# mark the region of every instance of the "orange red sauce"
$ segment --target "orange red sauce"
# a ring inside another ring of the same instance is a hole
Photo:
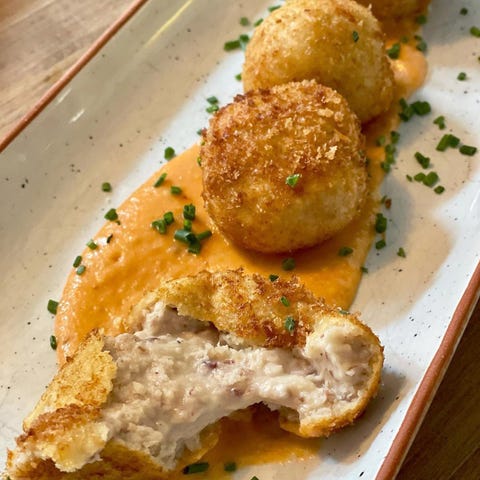
[[[154,290],[162,280],[196,273],[204,269],[215,270],[243,267],[247,271],[264,275],[275,274],[286,277],[293,273],[283,271],[280,264],[287,255],[268,255],[245,251],[233,245],[214,229],[203,207],[201,170],[197,163],[199,148],[194,146],[167,164],[129,197],[117,210],[119,223],[108,221],[93,239],[99,245],[95,250],[87,249],[82,253],[82,263],[87,268],[82,275],[77,275],[73,269],[68,279],[57,311],[55,332],[58,343],[58,358],[60,363],[73,353],[86,334],[94,328],[102,328],[106,334],[115,335],[123,332],[125,326],[119,319],[126,317],[132,307],[149,291]],[[292,254],[297,264],[294,272],[307,287],[330,303],[348,309],[352,302],[362,275],[361,268],[370,248],[374,234],[375,213],[380,210],[378,192],[384,173],[379,164],[384,160],[384,148],[376,145],[376,139],[381,135],[388,136],[398,125],[398,100],[389,112],[365,127],[370,175],[370,195],[360,215],[346,228],[335,237],[319,246]],[[225,419],[219,446],[207,455],[211,463],[222,466],[225,461],[235,460],[239,465],[255,463],[260,457],[262,462],[284,460],[293,453],[298,457],[313,456],[318,448],[318,441],[300,439],[279,429],[275,422],[235,422]],[[413,44],[402,44],[400,58],[393,64],[397,88],[397,98],[406,97],[421,85],[426,73],[426,60]],[[173,232],[183,226],[182,207],[190,202],[196,206],[197,214],[193,226],[194,233],[212,229],[214,235],[203,242],[203,248],[199,255],[188,253],[185,245],[173,240]],[[176,220],[164,236],[151,227],[152,221],[161,218],[166,211],[172,211]],[[227,474],[217,465],[215,473],[209,472],[207,478],[224,478]],[[338,250],[346,245],[354,250],[350,256],[338,256]],[[165,182],[157,189],[153,185],[162,172],[167,174]],[[183,192],[179,195],[171,195],[171,185],[180,186]],[[255,445],[255,449],[243,447],[248,444]]]

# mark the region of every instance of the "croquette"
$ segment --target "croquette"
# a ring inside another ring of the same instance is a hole
[[[202,166],[204,202],[209,215],[224,235],[236,244],[248,249],[268,253],[288,252],[318,244],[340,231],[357,215],[367,193],[367,170],[363,151],[364,143],[358,119],[341,95],[329,88],[311,80],[289,83],[236,96],[233,102],[220,109],[210,122],[209,128],[204,132],[200,156]]]
[[[252,38],[247,47],[242,76],[245,91],[262,88],[266,88],[291,81],[311,79],[336,90],[345,97],[351,108],[358,116],[362,123],[366,122],[386,111],[392,102],[394,91],[393,75],[389,60],[385,52],[384,35],[378,22],[368,8],[362,6],[351,0],[292,0],[270,14],[256,29]]]

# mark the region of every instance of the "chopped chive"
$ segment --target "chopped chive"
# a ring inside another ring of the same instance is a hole
[[[250,480],[259,480],[257,476],[253,476]]]
[[[113,237],[113,234],[109,234],[111,235],[108,235],[106,239],[106,243],[109,244],[111,241]]]
[[[83,274],[86,270],[86,266],[84,265],[80,265],[76,270],[76,274],[79,275],[83,275]]]
[[[256,27],[260,25],[263,21],[263,18],[259,18],[258,20],[254,22],[253,26]]]
[[[390,137],[392,144],[397,144],[400,138],[400,133],[396,131],[391,131],[390,133]]]
[[[426,42],[421,36],[417,36],[416,34],[415,39],[417,40],[416,49],[422,52],[426,52],[428,47]]]
[[[412,176],[407,174],[406,177],[406,179],[410,182],[414,181],[413,180]]]
[[[242,79],[242,75],[243,74],[239,73],[235,75],[235,79],[238,81],[241,81]]]
[[[196,131],[197,135],[201,136],[203,134],[203,130],[205,129],[199,129]]]
[[[347,256],[353,253],[353,248],[346,246],[342,246],[338,251],[338,255],[341,256]]]
[[[462,15],[467,15],[468,13],[468,9],[464,7],[461,8],[459,13]]]
[[[112,191],[112,187],[110,183],[108,182],[103,182],[101,187],[102,191],[107,192],[108,192]]]
[[[171,186],[170,190],[171,194],[176,195],[178,195],[182,193],[182,191],[181,187],[177,186]]]
[[[91,239],[92,240],[89,240],[86,244],[86,246],[92,250],[95,250],[96,249],[98,245]]]
[[[301,176],[301,174],[300,174],[296,173],[298,174],[293,174],[288,176],[285,181],[285,184],[293,188],[296,186]]]
[[[193,220],[191,221],[195,220],[196,211],[196,207],[192,204],[188,204],[183,207],[183,215],[184,219]]]
[[[417,115],[422,116],[427,114],[431,112],[431,107],[429,103],[425,101],[416,101],[411,104],[411,106]]]
[[[427,23],[427,19],[426,15],[419,15],[419,16],[415,18],[416,23],[420,25],[426,24]]]
[[[412,107],[408,104],[404,98],[399,99],[399,104],[401,108],[401,110],[399,113],[400,118],[404,121],[408,121],[412,118],[415,113],[415,112]]]
[[[284,326],[287,331],[291,333],[294,331],[296,324],[295,319],[291,316],[287,316],[284,323]]]
[[[437,145],[436,150],[439,151],[444,151],[449,147],[456,148],[461,140],[459,138],[451,134],[445,134],[441,139]]]
[[[380,166],[386,173],[390,172],[391,168],[390,163],[386,162],[382,162],[381,161]]]
[[[476,27],[477,26],[472,26],[470,29],[471,36],[472,35],[476,37],[480,37],[480,28]]]
[[[166,147],[164,151],[164,158],[168,161],[174,158],[175,156],[175,151],[172,147],[168,146],[170,147]]]
[[[191,231],[192,229],[192,221],[188,219],[184,219],[183,224],[183,229],[186,230]]]
[[[157,188],[163,184],[167,176],[167,173],[165,172],[163,173],[162,173],[156,181],[153,186],[156,188]]]
[[[442,130],[446,128],[445,121],[445,117],[443,116],[439,116],[432,122],[435,124],[439,127],[440,130]]]
[[[250,38],[247,34],[243,34],[239,36],[239,38],[240,46],[242,50],[245,50],[250,40]]]
[[[445,190],[445,188],[443,186],[439,185],[434,188],[434,192],[437,194],[442,194]]]
[[[209,106],[205,109],[206,111],[206,112],[211,114],[217,112],[219,110],[219,106],[215,104]]]
[[[50,346],[53,349],[51,350],[56,350],[57,348],[57,340],[55,335],[51,335],[49,340]]]
[[[108,210],[104,216],[104,218],[110,221],[114,221],[118,219],[118,215],[115,208],[110,208],[112,209]]]
[[[187,475],[188,474],[192,474],[199,473],[207,471],[209,467],[209,463],[207,462],[196,462],[198,463],[190,464],[183,468],[183,474]]]
[[[165,220],[166,225],[169,225],[173,223],[174,221],[174,216],[173,212],[169,211],[163,215],[164,222]]]
[[[384,233],[387,229],[387,218],[381,213],[377,213],[376,216],[375,227],[375,231],[378,233]]]
[[[379,146],[384,146],[385,144],[386,139],[385,135],[380,135],[376,140],[376,145]]]
[[[226,462],[224,465],[224,471],[229,472],[233,472],[237,470],[237,466],[235,462],[231,461],[230,462]]]
[[[388,49],[387,50],[387,55],[392,59],[398,59],[400,54],[401,47],[400,43],[395,43]]]
[[[241,48],[241,44],[239,40],[237,38],[236,40],[228,41],[224,43],[224,50],[227,51],[232,51]]]
[[[55,315],[57,313],[57,309],[59,302],[55,301],[56,300],[49,299],[47,305],[47,309],[50,313]]]
[[[400,247],[397,252],[397,254],[400,258],[401,257],[405,258],[406,256],[406,255],[405,251],[403,247]]]
[[[270,274],[269,276],[269,280],[272,282],[276,281],[279,277],[278,275],[274,274]]]
[[[368,268],[364,266],[361,266],[360,269],[362,272],[363,273],[368,273]]]
[[[166,219],[159,219],[157,220],[156,220],[151,223],[151,227],[155,230],[161,234],[166,234],[167,232],[167,224],[165,220]]]
[[[190,253],[197,254],[199,254],[201,250],[202,247],[200,243],[196,237],[195,240],[190,243],[189,243],[187,251]]]
[[[217,104],[219,103],[217,102],[219,102],[217,97],[215,96],[211,96],[206,99],[208,103],[212,105]]]
[[[426,176],[425,173],[421,172],[419,173],[418,173],[412,178],[416,181],[419,182],[423,182]]]
[[[194,242],[197,238],[195,234],[190,231],[182,229],[178,230],[176,230],[174,234],[174,239],[187,244]]]
[[[430,162],[430,158],[425,156],[419,152],[416,152],[414,155],[419,164],[425,169],[429,167]]]
[[[461,154],[469,156],[473,156],[477,152],[477,148],[473,146],[463,145],[462,145],[459,150]]]
[[[359,35],[357,31],[353,31],[352,34],[353,41],[356,43],[359,39]]]
[[[422,181],[425,186],[431,187],[437,183],[439,179],[439,177],[437,173],[433,171],[432,171],[428,173]]]
[[[285,306],[287,307],[290,306],[290,301],[286,298],[288,297],[282,296],[280,299],[281,303]]]
[[[200,242],[201,241],[208,238],[212,236],[212,232],[210,230],[206,230],[197,234],[197,238]]]
[[[82,260],[82,255],[81,257],[80,255],[76,257],[73,263],[73,267],[76,268],[81,264]]]
[[[386,245],[386,243],[384,239],[379,239],[375,244],[375,248],[378,250],[383,249]]]
[[[467,74],[464,72],[460,72],[457,76],[457,80],[461,81],[465,81],[467,78]]]
[[[241,24],[239,25],[245,26],[249,26],[250,24],[250,22],[248,18],[246,17],[241,17],[239,23]]]
[[[396,147],[392,144],[387,144],[384,148],[384,149],[387,154],[391,154],[393,155],[396,151]]]
[[[296,264],[294,258],[288,257],[282,261],[282,269],[286,271],[290,271],[294,269],[296,266]]]
[[[274,5],[276,6],[272,6],[268,7],[268,11],[271,12],[272,12],[280,8],[282,6],[280,5]]]
[[[201,166],[202,161],[200,156],[198,156],[196,160],[198,165],[198,166],[202,167]]]

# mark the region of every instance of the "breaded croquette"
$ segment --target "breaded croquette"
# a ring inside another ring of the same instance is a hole
[[[359,3],[365,6],[370,7],[374,15],[381,20],[399,18],[421,13],[426,9],[430,1],[431,0],[355,0]]]
[[[256,30],[247,47],[242,76],[245,92],[253,89],[266,88],[291,81],[311,79],[336,90],[345,97],[351,108],[358,116],[363,124],[387,110],[392,102],[394,85],[392,69],[385,52],[384,36],[379,23],[368,9],[351,0],[292,0],[270,14]]]
[[[363,151],[364,142],[358,119],[349,108],[344,98],[333,90],[311,81],[293,82],[237,96],[233,102],[219,110],[204,133],[201,155],[203,175],[203,196],[208,213],[225,236],[242,247],[261,252],[285,252],[315,245],[334,235],[352,221],[363,202],[367,189],[367,173]]]

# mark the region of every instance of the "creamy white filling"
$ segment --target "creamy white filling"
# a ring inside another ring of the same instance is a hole
[[[343,327],[333,326],[321,334],[313,334],[308,337],[305,347],[288,350],[277,348],[270,349],[249,345],[232,335],[219,332],[211,324],[178,315],[175,310],[158,303],[146,315],[143,331],[106,338],[105,346],[116,362],[118,370],[113,390],[103,411],[103,420],[109,429],[109,437],[123,442],[130,448],[147,452],[165,469],[172,469],[185,449],[194,450],[199,448],[199,433],[207,426],[237,410],[262,402],[274,410],[282,406],[297,411],[300,421],[318,420],[357,398],[370,372],[369,361],[371,354],[362,338],[353,336]]]

